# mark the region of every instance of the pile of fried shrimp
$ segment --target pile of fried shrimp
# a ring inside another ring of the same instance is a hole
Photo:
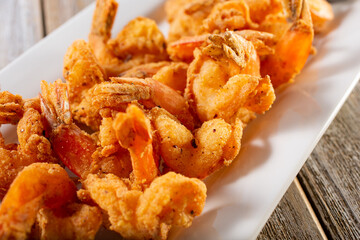
[[[230,165],[240,150],[243,131],[249,122],[270,109],[275,99],[275,89],[294,80],[304,66],[308,56],[316,52],[312,44],[315,33],[322,32],[333,17],[332,6],[323,0],[168,0],[164,6],[171,29],[166,39],[153,20],[143,17],[134,18],[112,39],[111,32],[118,5],[115,0],[97,0],[88,41],[76,40],[68,49],[64,57],[63,78],[50,83],[42,81],[40,95],[29,100],[5,91],[0,92],[0,123],[17,125],[18,143],[6,144],[4,137],[0,137],[0,239],[94,239],[101,226],[116,232],[126,239],[166,239],[172,226],[189,227],[195,217],[202,213],[206,198],[206,186],[201,180],[223,167]],[[69,177],[66,167],[78,177]]]

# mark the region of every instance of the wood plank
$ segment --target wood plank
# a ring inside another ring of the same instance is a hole
[[[0,21],[1,25],[0,38],[0,69],[13,60],[43,37],[40,0],[8,0],[6,1],[0,1]]]
[[[314,209],[317,214],[326,234],[331,238],[336,239],[360,239],[360,134],[360,82],[356,87],[329,128],[326,132],[300,172],[298,177],[300,182],[309,198]]]
[[[40,0],[43,1],[44,17],[45,21],[46,33],[48,34],[54,30],[62,24],[67,20],[94,1],[95,0],[76,0],[72,1],[54,0]]]
[[[323,233],[314,219],[311,211],[304,200],[304,196],[298,188],[297,179],[291,185],[264,227],[257,238],[258,240],[277,239],[326,239]]]

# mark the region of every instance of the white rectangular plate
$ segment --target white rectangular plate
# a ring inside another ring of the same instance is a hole
[[[208,188],[208,198],[203,214],[195,219],[193,225],[188,229],[178,229],[171,232],[170,239],[255,239],[265,223],[326,129],[329,125],[357,82],[360,68],[360,31],[356,31],[360,20],[360,1],[347,1],[334,4],[335,19],[331,24],[331,31],[316,38],[315,45],[318,51],[316,55],[310,59],[301,74],[296,78],[296,82],[277,94],[277,100],[271,110],[251,123],[246,129],[240,154],[230,167],[221,170],[206,180]],[[93,4],[59,28],[1,71],[0,76],[1,89],[27,97],[35,97],[40,91],[40,80],[51,82],[62,77],[62,67],[63,57],[68,46],[76,39],[87,39],[90,27],[94,5]],[[168,27],[165,20],[162,0],[119,0],[119,8],[113,32],[117,33],[128,21],[137,16],[145,16],[155,19],[166,34]],[[2,126],[5,138],[15,139],[16,135],[13,127]],[[110,239],[113,235],[102,232],[100,239]]]

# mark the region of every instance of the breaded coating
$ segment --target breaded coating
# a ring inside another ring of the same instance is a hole
[[[64,65],[63,74],[66,81],[68,85],[69,97],[69,101],[72,103],[80,103],[82,100],[86,91],[96,84],[102,82],[106,80],[106,75],[104,71],[98,62],[94,55],[90,46],[83,40],[77,40],[69,47],[64,57]]]
[[[4,196],[12,182],[20,171],[25,167],[36,162],[55,162],[59,161],[56,159],[52,150],[50,142],[44,136],[44,132],[45,128],[42,122],[42,118],[39,112],[32,108],[28,108],[20,120],[17,127],[17,132],[19,144],[13,144],[6,146],[1,135],[0,158],[0,200]]]
[[[160,147],[161,155],[167,167],[174,171],[189,177],[204,178],[225,165],[229,165],[239,152],[240,148],[243,129],[243,125],[240,120],[236,120],[232,126],[221,119],[214,119],[203,123],[200,128],[195,130],[194,134],[181,124],[170,114],[163,109],[157,108],[153,108],[150,113],[153,122],[157,133],[160,138]]]
[[[142,17],[137,17],[129,22],[119,33],[114,39],[109,40],[108,44],[113,53],[119,58],[124,59],[130,56],[134,56],[139,54],[144,55],[150,54],[155,56],[156,58],[165,60],[167,56],[166,51],[166,44],[165,39],[163,35],[159,29],[154,21],[150,19]]]
[[[7,91],[2,91],[4,92],[0,92],[0,124],[17,124],[18,122],[21,118],[23,114],[23,105],[24,101],[20,95],[14,95]]]
[[[25,99],[24,102],[23,107],[25,112],[28,109],[32,108],[36,110],[40,113],[41,113],[41,109],[39,96],[36,97],[28,99]]]
[[[0,239],[26,239],[31,230],[32,226],[36,220],[36,216],[39,210],[44,207],[49,208],[56,208],[61,206],[74,200],[76,196],[76,189],[75,185],[69,177],[65,170],[57,164],[39,163],[33,163],[22,170],[15,179],[3,200],[0,207]]]
[[[146,64],[137,66],[126,71],[122,73],[119,77],[130,78],[152,78],[170,87],[183,93],[186,86],[188,64],[181,62],[170,62],[162,61],[164,62],[150,63]]]
[[[216,118],[221,118],[230,123],[230,118],[237,112],[240,107],[245,107],[249,106],[249,110],[254,111],[261,110],[256,113],[262,113],[270,108],[275,98],[274,91],[269,80],[260,77],[260,61],[253,44],[233,32],[229,31],[224,34],[209,35],[209,41],[200,48],[195,50],[195,60],[190,64],[188,72],[188,81],[185,95],[189,102],[192,110],[196,113],[201,122]],[[252,100],[259,104],[258,108],[250,108]],[[258,92],[259,88],[266,89],[266,92]],[[264,97],[258,97],[259,93]]]
[[[31,159],[35,161],[48,162],[57,162],[57,160],[54,156],[49,140],[44,136],[45,127],[43,123],[43,120],[40,114],[37,110],[30,108],[24,114],[23,118],[19,122],[17,128],[17,133],[18,137],[19,145],[18,149],[24,157]]]
[[[6,149],[3,145],[0,149],[0,184],[0,199],[2,199],[5,195],[9,188],[11,184],[19,172],[26,166],[32,163],[33,163],[32,159],[25,158],[21,158],[21,156],[18,152],[17,150],[12,150]]]
[[[172,60],[177,61],[183,61],[189,63],[194,60],[194,49],[199,48],[204,44],[206,44],[207,39],[211,38],[212,34],[204,34],[202,35],[185,37],[168,45],[167,50],[169,55]],[[276,43],[274,35],[270,33],[257,31],[253,30],[241,30],[239,31],[234,31],[234,34],[238,35],[251,42],[253,45],[257,53],[261,57],[265,57],[263,56],[274,54],[274,47]]]
[[[178,118],[184,125],[190,129],[193,129],[194,123],[193,118],[189,111],[189,107],[187,102],[183,96],[173,89],[162,83],[150,78],[145,79],[131,78],[125,78],[119,77],[117,78],[111,78],[112,83],[103,83],[96,86],[94,90],[94,94],[93,103],[95,107],[104,108],[114,108],[117,110],[119,107],[122,112],[126,109],[127,104],[138,101],[141,104],[146,108],[151,108],[155,106],[159,106],[164,108]]]
[[[130,155],[127,149],[120,148],[115,152],[110,155],[106,156],[102,155],[102,150],[100,147],[93,153],[92,158],[93,160],[91,164],[91,173],[100,173],[98,174],[106,173],[110,173],[122,178],[129,178],[132,171],[133,171],[132,166]]]
[[[166,66],[168,66],[172,63],[171,62],[165,61],[160,61],[162,62],[149,63],[136,66],[120,74],[119,77],[132,78],[150,78],[156,74],[159,70]]]
[[[207,18],[203,20],[203,24],[201,27],[201,31],[205,33],[215,33],[224,32],[227,30],[240,30],[246,28],[254,29],[258,27],[257,23],[253,23],[250,17],[250,13],[249,8],[245,1],[240,1],[234,0],[236,1],[228,1],[219,3],[215,5],[210,13]]]
[[[178,226],[189,227],[194,217],[200,214],[204,206],[206,195],[206,188],[204,183],[197,179],[192,179],[170,172],[155,179],[150,186],[144,192],[137,190],[131,190],[127,184],[116,176],[109,174],[103,177],[91,174],[82,182],[90,196],[109,217],[110,229],[120,233],[124,238],[139,239],[165,239],[171,226]]]
[[[171,42],[178,40],[182,37],[187,36],[194,36],[198,35],[202,33],[202,28],[204,19],[209,15],[215,5],[220,2],[223,2],[223,0],[168,0],[165,6],[165,10],[170,26],[168,38],[168,41]]]
[[[79,104],[71,104],[71,111],[73,115],[73,118],[77,121],[84,124],[94,131],[95,131],[99,130],[99,126],[101,122],[100,109],[96,107],[94,107],[92,103],[94,96],[93,92],[95,87],[98,85],[96,84],[86,92],[82,100]]]
[[[130,155],[127,149],[121,147],[116,136],[116,133],[113,127],[113,123],[114,121],[112,117],[104,117],[100,126],[100,130],[98,135],[98,139],[100,146],[92,156],[94,160],[92,164],[92,168],[93,168],[91,172],[96,173],[96,172],[103,173],[111,173],[119,177],[128,177],[132,171],[132,165]]]
[[[175,90],[179,91],[182,95],[186,87],[187,77],[188,64],[181,62],[172,62],[169,66],[165,66],[158,71],[152,78],[170,87]]]
[[[276,43],[274,35],[270,33],[252,30],[243,30],[239,31],[235,31],[236,34],[251,42],[256,50],[257,54],[261,57],[274,54],[274,49],[273,49]]]
[[[83,40],[76,40],[68,49],[64,58],[64,65],[63,74],[67,84],[69,95],[69,100],[73,115],[76,120],[87,125],[94,130],[98,130],[101,119],[97,110],[91,107],[91,94],[88,93],[94,85],[103,82],[107,79],[105,72],[99,64],[89,44],[88,44]]]
[[[113,127],[113,118],[109,117],[104,117],[100,126],[99,137],[100,144],[102,148],[101,153],[102,155],[106,157],[118,151],[121,147],[116,136],[116,135],[115,131]]]
[[[116,15],[118,4],[115,0],[96,0],[96,7],[93,16],[92,24],[89,36],[89,43],[94,51],[96,57],[99,61],[109,76],[120,64],[121,66],[122,61],[116,58],[114,54],[110,50],[107,45],[107,43],[111,36],[111,30],[113,25],[114,19]]]
[[[50,239],[53,240],[90,240],[95,239],[95,236],[99,229],[102,223],[102,216],[101,211],[98,207],[86,205],[86,204],[71,203],[71,204],[65,206],[57,209],[42,209],[38,212],[34,230],[32,234],[32,238],[44,240]]]
[[[89,35],[89,42],[93,49],[95,54],[101,65],[105,70],[108,76],[117,76],[123,72],[131,68],[142,64],[160,61],[167,60],[166,45],[165,39],[163,35],[156,25],[154,21],[150,19],[142,17],[135,18],[126,25],[123,30],[119,32],[116,38],[110,40],[111,32],[111,28],[113,24],[117,8],[117,3],[113,0],[98,0],[96,6],[91,31]]]

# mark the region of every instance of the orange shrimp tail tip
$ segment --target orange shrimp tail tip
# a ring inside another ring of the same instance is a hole
[[[96,145],[91,137],[84,132],[72,122],[70,108],[69,110],[68,97],[66,88],[66,84],[57,79],[53,84],[49,84],[44,81],[41,83],[42,93],[40,96],[41,106],[43,114],[49,125],[50,129],[50,139],[54,152],[65,165],[73,172],[80,177],[85,177],[89,170],[92,160],[91,156],[96,151]]]
[[[54,151],[61,161],[74,173],[79,177],[84,178],[89,172],[91,168],[92,159],[92,155],[96,150],[96,145],[91,137],[85,133],[79,128],[75,125],[60,125],[56,130],[56,134],[50,138]]]
[[[264,76],[269,75],[271,79],[273,87],[275,88],[285,83],[292,81],[297,74],[303,69],[308,57],[312,51],[312,43],[314,35],[313,27],[307,1],[303,0],[302,5],[296,5],[297,7],[292,8],[291,11],[296,18],[293,23],[288,29],[280,38],[275,48],[275,54],[268,56],[265,60],[261,62],[261,74]]]
[[[41,208],[55,208],[63,205],[76,199],[76,187],[63,168],[56,164],[40,163],[34,163],[23,169],[12,183],[10,188],[3,200],[0,207],[0,239],[25,239],[31,230],[31,228],[35,221],[37,213]]]
[[[168,45],[167,50],[168,53],[171,59],[175,61],[183,61],[189,63],[194,59],[193,51],[197,48],[199,47],[205,42],[209,35],[208,34],[204,34],[204,35],[185,37]]]
[[[131,105],[127,108],[126,113],[118,113],[115,119],[113,126],[115,130],[117,138],[121,146],[128,149],[130,153],[132,162],[134,177],[135,175],[136,182],[146,184],[151,183],[154,178],[158,175],[158,161],[156,161],[153,155],[152,137],[151,126],[150,122],[141,109],[135,105]]]

